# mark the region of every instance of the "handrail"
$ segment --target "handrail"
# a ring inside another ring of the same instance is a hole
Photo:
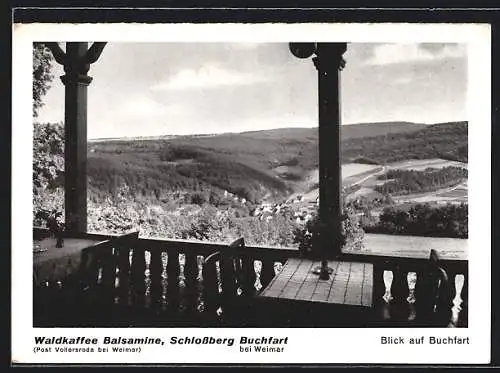
[[[428,263],[428,259],[407,257],[389,256],[372,255],[364,254],[342,253],[339,258],[340,259],[348,261],[354,261],[377,264],[384,264],[393,263],[394,265],[403,264],[419,267],[424,266]],[[451,267],[463,269],[468,267],[468,260],[456,259],[439,259],[440,263]]]
[[[151,250],[158,250],[170,249],[195,252],[201,255],[208,255],[216,251],[227,250],[229,243],[219,242],[195,240],[152,238],[147,238],[139,237],[137,241],[139,248]],[[417,258],[405,256],[389,256],[373,254],[350,252],[343,252],[340,256],[341,259],[365,262],[380,263],[412,263],[418,266],[428,262],[428,258]],[[251,253],[268,257],[298,256],[299,252],[298,248],[291,247],[253,245],[246,245],[245,243],[244,247],[235,247],[234,249],[239,255],[243,255]],[[67,237],[96,239],[107,240],[119,237],[119,234],[79,233],[68,233]],[[468,260],[456,259],[446,259],[440,258],[440,262],[448,266],[452,266],[458,268],[465,268],[468,264]],[[38,233],[48,232],[48,230],[43,228],[34,227],[33,230]]]
[[[197,240],[167,239],[153,238],[147,238],[139,237],[137,240],[138,248],[151,250],[160,249],[175,249],[185,251],[192,251],[201,254],[210,254],[215,251],[223,250],[228,248],[229,243]],[[260,255],[273,256],[278,257],[289,254],[298,255],[298,249],[291,247],[268,246],[254,245],[246,245],[242,248],[238,247],[234,250],[244,250],[248,252],[252,251]],[[116,234],[81,233],[72,233],[66,233],[66,238],[84,238],[100,240],[110,240],[121,236]],[[48,232],[48,230],[41,228],[33,228],[38,233]]]

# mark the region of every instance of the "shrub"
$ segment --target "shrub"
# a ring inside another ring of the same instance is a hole
[[[364,231],[361,226],[358,218],[353,208],[347,205],[345,205],[343,209],[343,213],[341,217],[341,234],[339,238],[339,242],[343,251],[358,250],[363,247],[363,243]],[[320,239],[321,230],[325,229],[321,224],[318,213],[313,218],[306,222],[305,227],[297,228],[294,232],[294,242],[298,244],[301,254],[305,256],[318,256],[320,253],[321,244]]]

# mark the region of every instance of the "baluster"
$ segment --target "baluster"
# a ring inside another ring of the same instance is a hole
[[[118,260],[119,274],[118,272],[119,280],[119,291],[118,289],[120,303],[127,306],[129,299],[129,290],[130,260],[130,247],[120,247],[118,250]]]
[[[416,284],[417,280],[417,273],[415,272],[408,272],[407,276],[407,280],[409,293],[407,299],[406,299],[409,304],[413,304],[416,302],[415,291]]]
[[[89,252],[89,264],[87,270],[88,275],[87,278],[87,286],[91,288],[95,287],[97,285],[99,273],[100,266],[98,254],[96,250],[91,251],[93,252]]]
[[[383,279],[385,288],[385,292],[382,298],[386,303],[390,303],[393,299],[392,292],[391,294],[392,285],[394,277],[393,271],[388,270],[384,270],[383,275]]]
[[[163,268],[161,275],[162,292],[161,293],[161,306],[163,312],[166,309],[167,305],[167,284],[168,286],[167,279],[167,265],[168,255],[166,251],[162,251],[161,255],[161,259]]]
[[[416,303],[415,291],[417,280],[417,273],[415,272],[408,272],[407,277],[408,288],[409,292],[408,296],[406,300],[409,306],[409,311],[408,320],[411,321],[415,320],[416,316],[416,312],[415,301]]]
[[[149,249],[145,249],[144,253],[145,259],[144,285],[144,309],[150,309],[152,305],[151,302],[152,302],[151,293],[151,252]]]
[[[243,292],[244,275],[243,270],[243,265],[242,261],[240,257],[234,257],[234,267],[235,275],[236,291],[238,295],[241,295]]]
[[[256,280],[256,276],[254,264],[254,259],[250,257],[244,257],[242,260],[242,265],[243,281],[242,285],[243,295],[248,297],[252,297],[256,291],[255,284]]]
[[[455,277],[455,296],[452,302],[453,303],[451,320],[453,325],[458,325],[459,315],[463,308],[461,307],[463,300],[461,296],[465,282],[465,276],[462,274],[457,274]]]
[[[382,318],[385,320],[391,320],[391,303],[394,298],[391,291],[394,278],[393,270],[384,270],[382,275],[384,286],[385,291],[382,297],[383,302],[382,307]]]
[[[177,249],[169,249],[167,253],[168,253],[167,264],[167,291],[168,307],[173,311],[177,312],[179,307],[179,278],[180,272],[179,253]]]
[[[145,250],[142,248],[134,248],[132,255],[131,273],[132,287],[132,307],[137,309],[141,308],[144,304],[145,298],[145,273],[146,267],[145,254]]]
[[[163,266],[161,254],[160,250],[155,249],[150,252],[150,262],[149,266],[150,274],[150,280],[151,282],[150,287],[150,291],[151,307],[157,311],[161,308],[162,286],[162,282],[161,275],[163,270]]]
[[[467,268],[460,272],[464,277],[464,284],[461,292],[461,296],[462,300],[461,307],[462,309],[459,316],[460,322],[460,324],[465,326],[468,325],[468,295],[469,287],[468,283],[469,281],[468,274],[468,270]]]
[[[260,280],[262,287],[263,288],[264,288],[268,285],[275,275],[274,265],[274,261],[270,260],[262,260],[262,266],[260,276]]]
[[[185,255],[184,273],[186,289],[186,305],[188,313],[195,313],[197,309],[198,291],[198,258],[196,254],[190,254]]]
[[[113,248],[106,248],[101,250],[102,279],[101,283],[102,289],[102,301],[107,304],[113,302],[113,292],[115,283],[116,275],[116,266],[115,257],[114,253]]]
[[[216,264],[215,260],[204,264],[203,269],[203,279],[204,301],[204,311],[210,319],[214,317],[219,306],[218,297],[219,299],[219,287],[217,275],[217,271]]]
[[[221,280],[222,290],[222,310],[225,315],[229,315],[232,314],[232,306],[234,306],[233,300],[235,295],[237,295],[236,279],[234,259],[231,253],[225,252],[223,251],[221,254],[221,259],[219,263],[220,267]]]
[[[89,262],[89,251],[88,249],[84,249],[81,253],[80,266],[79,264],[78,274],[78,278],[80,289],[81,290],[88,286],[89,276],[88,272]]]

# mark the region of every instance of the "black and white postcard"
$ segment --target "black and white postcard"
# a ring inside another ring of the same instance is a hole
[[[32,24],[13,24],[12,223],[12,361],[20,363],[160,363],[177,364],[232,363],[361,363],[487,364],[490,359],[490,177],[490,70],[490,27],[484,24],[264,24]]]

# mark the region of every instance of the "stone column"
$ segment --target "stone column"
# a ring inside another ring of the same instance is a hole
[[[78,63],[84,58],[88,49],[87,43],[79,42],[73,43],[67,43],[66,52],[68,63],[64,66],[65,74],[61,79],[65,86],[65,208],[66,230],[73,232],[86,232],[87,228],[87,173],[86,169],[87,163],[87,87],[93,79],[87,75],[88,69]]]
[[[346,43],[319,43],[317,48],[316,55],[313,59],[314,64],[318,72],[318,91],[319,127],[318,131],[319,153],[319,211],[322,257],[323,261],[320,277],[328,279],[327,259],[341,254],[341,226],[342,204],[341,200],[342,186],[341,163],[341,139],[340,135],[341,113],[340,86],[340,71],[345,65],[342,55],[347,49]]]
[[[341,223],[342,207],[341,196],[342,188],[341,165],[341,149],[340,126],[341,122],[340,99],[340,72],[345,65],[345,61],[342,57],[347,48],[347,43],[291,43],[290,48],[295,57],[306,58],[315,54],[313,61],[318,73],[318,99],[319,121],[318,131],[319,153],[319,220],[320,248],[322,263],[320,271],[320,278],[329,279],[328,259],[334,258],[341,253]]]
[[[93,79],[87,75],[91,63],[97,60],[106,43],[94,43],[89,50],[87,42],[68,42],[64,53],[57,43],[47,43],[53,54],[56,61],[64,66],[65,75],[61,76],[61,80],[65,86],[65,172],[64,176],[65,184],[65,230],[69,232],[86,232],[87,228],[87,88]]]

